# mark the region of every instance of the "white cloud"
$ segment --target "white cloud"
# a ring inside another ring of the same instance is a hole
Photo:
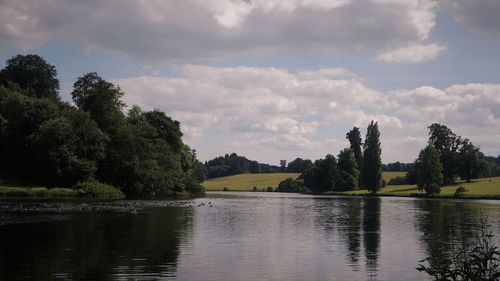
[[[378,52],[417,43],[426,39],[435,22],[435,0],[392,1],[382,0],[355,1],[345,0],[328,1],[322,0],[220,0],[210,1],[194,0],[172,1],[137,1],[105,0],[99,1],[5,0],[0,3],[0,48],[16,47],[29,48],[53,40],[65,40],[83,49],[89,50],[96,49],[114,51],[136,59],[151,63],[196,58],[209,58],[236,55],[243,53],[300,52],[370,51]]]
[[[188,65],[179,67],[176,77],[148,76],[112,80],[125,90],[125,101],[129,104],[138,104],[148,109],[159,108],[180,121],[188,138],[198,138],[212,144],[210,147],[195,147],[203,155],[213,149],[213,143],[225,147],[271,149],[278,151],[293,151],[298,155],[314,155],[320,157],[328,153],[336,154],[343,147],[349,146],[344,135],[353,125],[364,129],[371,119],[379,122],[384,148],[384,161],[413,161],[427,135],[427,126],[436,122],[443,123],[451,128],[458,134],[469,138],[484,148],[486,153],[498,153],[491,144],[492,140],[499,141],[497,132],[500,127],[500,84],[475,84],[453,85],[445,89],[427,87],[383,93],[369,88],[355,74],[346,79],[343,72],[321,69],[310,71],[291,72],[283,69],[247,67],[213,67]],[[482,138],[474,139],[468,136],[477,136],[483,134]]]
[[[421,44],[414,44],[409,46],[391,50],[382,53],[378,55],[376,59],[381,61],[401,63],[402,62],[409,62],[414,63],[426,61],[434,59],[447,48],[437,44],[429,44],[425,45]]]

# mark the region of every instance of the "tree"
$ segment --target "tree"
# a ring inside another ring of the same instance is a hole
[[[309,166],[313,165],[312,161],[308,159],[296,158],[296,159],[288,163],[287,170],[287,172],[292,173],[303,173]]]
[[[72,96],[74,102],[77,107],[82,110],[90,113],[91,117],[99,126],[103,130],[108,133],[116,128],[117,123],[121,121],[125,118],[122,112],[124,105],[121,99],[124,94],[118,86],[104,80],[95,72],[85,74],[84,76],[78,78],[73,87]]]
[[[104,157],[105,141],[105,137],[88,115],[82,112],[72,111],[68,115],[46,121],[40,127],[30,138],[30,147],[33,155],[35,176],[40,181],[50,186],[71,186],[77,183],[94,179],[98,161]]]
[[[360,178],[358,178],[358,183],[361,184],[362,180],[361,176],[363,173],[363,158],[362,145],[363,145],[359,128],[355,127],[353,127],[353,129],[346,134],[346,138],[348,139],[350,143],[350,147],[354,154],[356,160],[357,166],[358,171],[359,170],[360,174]]]
[[[280,164],[281,172],[286,172],[287,162],[286,160],[280,160]]]
[[[481,168],[481,163],[479,157],[479,149],[474,146],[468,139],[462,141],[462,145],[459,152],[460,166],[459,166],[461,178],[467,180],[468,183],[470,180],[479,176]]]
[[[357,167],[356,159],[352,150],[347,148],[339,152],[338,159],[338,165],[340,176],[339,181],[335,189],[341,191],[346,190],[354,190],[359,186],[358,181],[360,177],[360,173]]]
[[[339,180],[340,176],[336,160],[334,156],[329,154],[324,157],[326,158],[315,161],[314,165],[306,170],[300,177],[304,181],[304,185],[310,190],[316,193],[320,193],[334,190],[336,185]]]
[[[461,142],[461,138],[452,132],[447,126],[435,123],[427,128],[429,128],[429,144],[434,146],[439,153],[441,162],[443,166],[443,180],[445,184],[450,184],[454,182],[456,177],[459,173],[460,164],[459,159],[459,149]]]
[[[18,55],[7,60],[6,67],[0,71],[0,84],[7,86],[11,83],[17,84],[22,90],[26,90],[23,93],[36,98],[47,98],[58,99],[59,82],[57,78],[57,72],[55,66],[49,64],[40,56],[32,54],[26,55]]]
[[[363,175],[362,173],[364,187],[365,187],[374,194],[381,188],[382,180],[381,148],[379,139],[380,135],[377,122],[372,121],[368,126],[365,140],[363,156]]]
[[[427,194],[430,195],[438,194],[440,191],[440,186],[442,185],[443,177],[442,171],[443,169],[442,165],[440,161],[440,157],[439,153],[435,147],[431,145],[429,145],[420,152],[418,158],[415,163],[417,179],[417,185],[420,189],[424,189]]]

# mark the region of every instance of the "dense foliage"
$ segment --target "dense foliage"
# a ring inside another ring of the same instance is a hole
[[[276,173],[284,171],[281,167],[260,163],[256,161],[250,160],[243,156],[240,156],[235,153],[231,153],[224,156],[217,157],[204,163],[204,167],[199,167],[198,169],[199,177],[204,177],[209,179],[218,177],[227,176],[245,173]]]
[[[124,115],[123,93],[118,86],[104,80],[96,73],[85,74],[75,82],[72,95],[75,106],[60,101],[58,94],[59,85],[55,68],[37,55],[19,55],[7,61],[7,65],[0,73],[0,155],[2,159],[0,169],[16,177],[51,187],[70,187],[83,182],[103,182],[117,187],[128,197],[149,198],[204,193],[196,179],[198,162],[194,151],[182,142],[182,135],[179,123],[159,111],[144,111],[135,105]],[[92,185],[93,190],[103,186],[97,183]]]

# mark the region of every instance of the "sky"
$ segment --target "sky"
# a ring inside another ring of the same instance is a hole
[[[315,160],[330,154],[336,155],[349,144],[344,135],[354,126],[360,127],[363,139],[370,120],[378,121],[381,137],[383,162],[412,162],[427,142],[428,126],[435,122],[446,125],[457,134],[469,139],[487,155],[500,155],[500,0],[252,0],[94,0],[84,1],[62,0],[0,0],[0,64],[17,54],[39,54],[57,68],[62,100],[71,101],[72,84],[87,72],[96,71],[105,79],[121,87],[125,94],[124,100],[129,107],[136,104],[147,110],[159,109],[181,122],[184,141],[197,151],[198,158],[203,161],[232,152],[260,162],[278,164],[281,159],[290,161],[298,157]]]

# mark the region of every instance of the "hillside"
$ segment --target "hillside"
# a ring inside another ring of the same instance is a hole
[[[291,177],[295,179],[301,174],[298,173],[269,173],[265,174],[242,174],[230,176],[215,178],[204,181],[201,185],[208,191],[221,191],[225,187],[233,191],[251,191],[253,187],[257,187],[260,191],[263,188],[271,187],[276,188],[281,181]]]

